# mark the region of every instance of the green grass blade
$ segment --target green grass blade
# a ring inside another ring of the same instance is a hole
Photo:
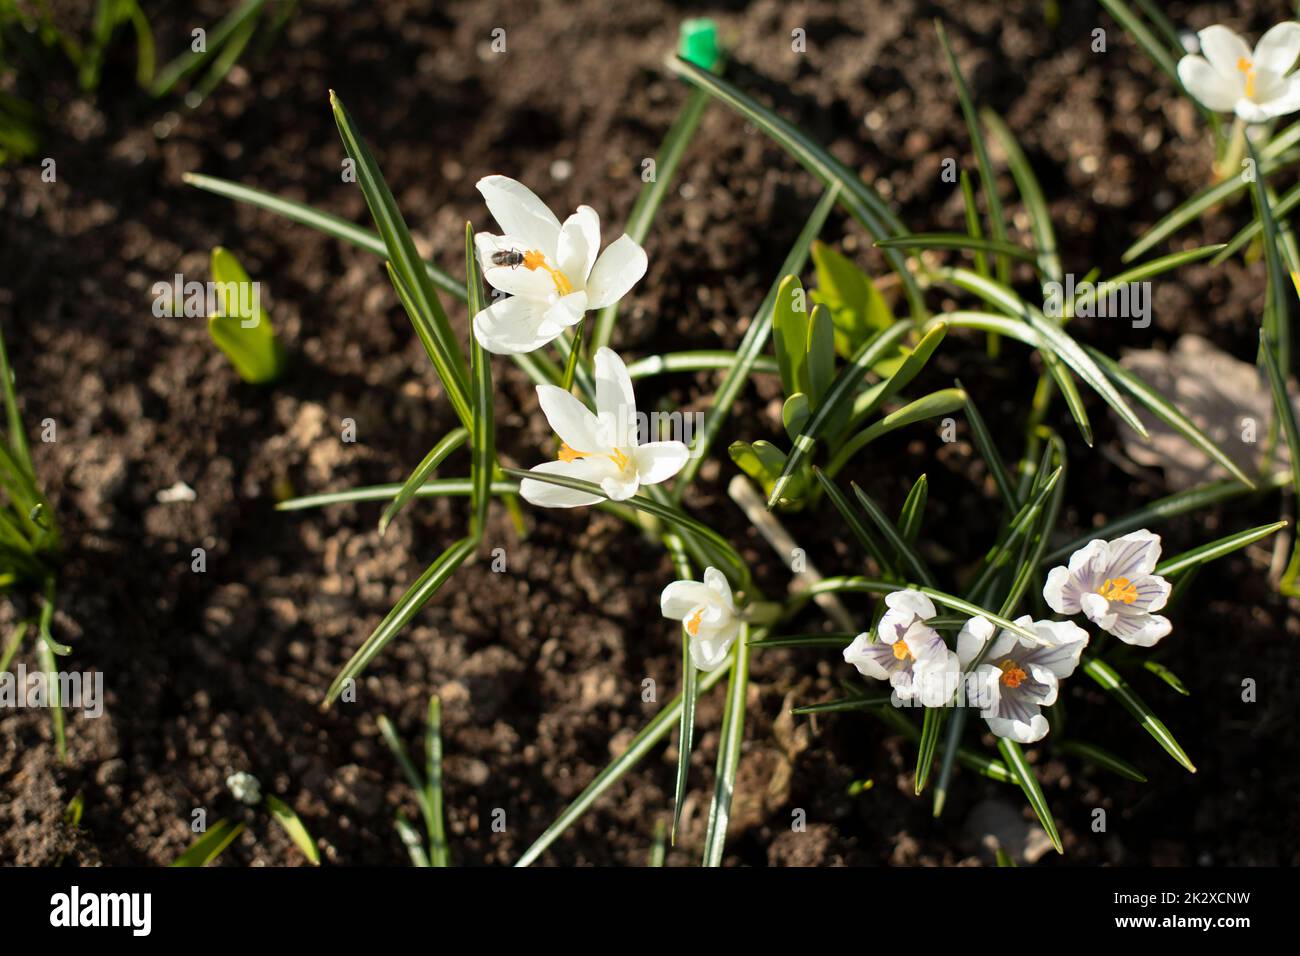
[[[373,156],[361,137],[350,114],[332,90],[330,100],[336,123],[348,154],[355,161],[357,177],[392,266],[414,307],[411,317],[416,327],[423,326],[422,340],[433,343],[430,356],[449,396],[467,426],[470,422],[468,391],[468,372],[465,359],[404,220]]]
[[[872,709],[883,706],[892,706],[892,697],[888,695],[878,695],[874,696],[855,696],[827,701],[791,708],[791,714],[801,716],[828,713],[836,713]]]
[[[1148,778],[1133,764],[1098,746],[1080,741],[1061,741],[1053,745],[1053,749],[1061,753],[1079,758],[1135,782],[1146,783]]]
[[[875,240],[906,234],[907,230],[881,197],[858,178],[856,174],[795,126],[760,104],[728,81],[679,58],[669,60],[670,69],[747,119],[769,136],[809,171],[829,187],[835,182],[842,188],[838,198]],[[885,250],[885,256],[900,279],[915,317],[923,317],[926,313],[921,291],[902,254],[896,250]]]
[[[733,659],[721,727],[714,796],[709,813],[704,846],[703,865],[709,867],[721,866],[743,739],[749,672],[748,624],[742,624],[740,635],[732,651]]]
[[[956,761],[961,765],[990,779],[1003,783],[1016,783],[1016,779],[1005,764],[982,753],[963,747],[958,750]],[[897,708],[890,704],[871,708],[871,713],[914,742],[919,742],[921,731]]]
[[[935,391],[915,400],[887,415],[852,437],[838,450],[825,469],[828,477],[834,477],[855,454],[877,438],[903,427],[948,414],[964,407],[967,395],[958,387]]]
[[[750,375],[752,368],[764,349],[771,331],[780,288],[786,276],[799,274],[806,264],[812,243],[820,232],[834,204],[837,188],[831,187],[820,199],[782,265],[765,299],[754,316],[737,350],[734,363],[716,392],[703,429],[692,444],[691,455],[677,478],[673,491],[673,499],[680,502],[712,447],[735,401]]]
[[[683,681],[681,718],[679,726],[678,760],[671,835],[671,841],[675,846],[683,801],[685,797],[689,771],[690,756],[692,748],[698,687],[698,671],[691,658],[689,648],[690,638],[683,626],[681,630],[682,641]]]
[[[453,544],[422,573],[338,674],[327,692],[324,706],[329,707],[341,692],[347,681],[355,679],[382,649],[434,595],[441,586],[475,549],[477,543],[473,537],[466,537]]]
[[[1045,556],[1041,563],[1058,562],[1094,539],[1107,539],[1238,497],[1257,492],[1272,491],[1293,485],[1294,480],[1291,472],[1277,472],[1259,480],[1255,489],[1234,480],[1226,479],[1183,490],[1164,497],[1078,536]]]
[[[1053,322],[1048,321],[1039,310],[1032,308],[1010,289],[965,269],[946,268],[937,270],[939,279],[946,280],[976,295],[1010,315],[1024,320],[1038,334],[1044,347],[1067,365],[1110,405],[1121,419],[1143,437],[1149,437],[1137,416],[1115,387],[1078,343]]]
[[[1288,521],[1281,520],[1273,523],[1245,530],[1216,540],[1167,559],[1157,566],[1155,573],[1164,576],[1174,576],[1205,563],[1215,560],[1275,533],[1288,525]]]
[[[1276,351],[1277,364],[1280,369],[1290,372],[1290,332],[1289,303],[1293,296],[1288,270],[1283,265],[1280,246],[1279,228],[1273,214],[1264,175],[1258,173],[1253,179],[1253,196],[1256,214],[1262,226],[1262,238],[1269,290],[1266,297],[1262,336],[1266,332]],[[1247,149],[1258,171],[1260,164],[1258,154],[1246,136]],[[1297,447],[1288,437],[1288,442],[1294,453]]]
[[[257,17],[266,0],[248,0],[220,21],[207,33],[204,51],[189,50],[170,61],[158,70],[149,93],[156,98],[169,94],[180,80],[197,71],[223,48],[228,40],[242,30]]]
[[[900,534],[905,541],[914,545],[918,538],[928,500],[929,490],[928,475],[922,474],[914,483],[907,496],[901,509],[897,525]]]
[[[432,865],[438,867],[450,866],[450,852],[445,830],[443,790],[443,757],[441,727],[441,703],[438,695],[432,695],[429,700],[426,725],[425,746],[426,758],[424,800],[429,809],[428,833]]]
[[[1008,243],[1008,233],[1004,212],[997,189],[997,180],[987,149],[976,108],[971,93],[952,50],[942,23],[936,20],[935,27],[951,74],[978,166],[980,178],[987,205],[992,239],[999,243]],[[999,255],[997,265],[997,271],[1000,281],[1009,282],[1010,274],[1009,263],[1005,255]]]
[[[629,375],[634,381],[668,373],[691,373],[701,371],[721,371],[731,369],[736,360],[736,352],[722,350],[697,350],[648,356],[628,364]],[[750,370],[751,377],[757,374],[780,374],[774,357],[760,355],[754,361]]]
[[[914,792],[919,796],[924,790],[929,778],[940,734],[947,715],[946,708],[926,707],[924,711],[924,715],[916,769]]]
[[[969,392],[964,390],[966,395],[965,408],[966,417],[971,427],[974,443],[984,459],[998,491],[1009,514],[1014,513],[1018,507],[1016,492],[1000,455],[985,422]],[[962,387],[959,380],[957,386]]]
[[[470,340],[471,366],[471,396],[473,417],[471,478],[473,486],[471,500],[472,515],[471,530],[473,535],[480,538],[485,534],[491,493],[491,483],[497,462],[494,419],[494,395],[491,362],[491,356],[471,333]],[[474,317],[484,306],[484,294],[475,251],[473,227],[466,223],[466,277],[469,315]]]
[[[962,233],[937,232],[933,233],[913,233],[907,236],[880,240],[874,244],[880,248],[956,250],[989,253],[1015,258],[1019,260],[1037,264],[1041,255],[1038,250],[1026,247],[1012,241],[1000,241]]]
[[[849,429],[870,415],[885,401],[900,391],[920,373],[946,336],[948,325],[939,318],[928,324],[920,340],[903,358],[894,372],[886,379],[861,392],[854,398],[852,415],[849,424]]]
[[[1221,246],[1219,251],[1210,264],[1217,266],[1241,251],[1263,232],[1263,226],[1260,220],[1256,218],[1236,234],[1228,243]],[[1271,204],[1274,217],[1281,221],[1300,204],[1300,182],[1281,195],[1277,202]]]
[[[1108,693],[1117,699],[1141,725],[1179,764],[1192,773],[1196,773],[1196,768],[1180,745],[1164,724],[1113,668],[1098,658],[1084,657],[1083,670]]]
[[[1190,691],[1178,676],[1165,666],[1149,659],[1143,662],[1143,668],[1155,675],[1175,691],[1183,696],[1190,696]]]
[[[252,384],[270,384],[282,375],[285,360],[284,351],[256,293],[257,287],[233,254],[218,245],[211,252],[211,272],[216,292],[217,314],[208,316],[208,331],[214,342],[228,358],[242,379]]]
[[[426,868],[432,866],[424,847],[420,836],[402,813],[398,811],[394,824],[401,840],[409,855],[413,865],[420,868]]]
[[[171,863],[170,867],[202,867],[216,859],[245,829],[245,823],[236,823],[224,818],[219,820],[186,850]]]
[[[1041,788],[1018,743],[1009,739],[999,737],[998,747],[1008,768],[1012,771],[1057,852],[1063,854],[1063,846],[1052,814]]]
[[[281,826],[292,841],[314,866],[320,866],[319,851],[314,840],[297,814],[286,804],[273,795],[266,794],[265,803],[275,822]]]
[[[58,759],[62,763],[66,764],[68,760],[65,720],[58,679],[49,682],[49,712],[53,738]],[[38,640],[36,644],[37,657],[41,670],[47,674],[57,674],[58,670],[52,640]],[[41,626],[38,631],[43,638],[48,637],[48,626]],[[46,607],[52,606],[47,603]],[[70,652],[68,648],[65,653]]]
[[[387,259],[388,251],[383,240],[379,235],[332,214],[320,211],[310,206],[228,180],[196,173],[185,173],[182,178],[188,184],[206,192],[266,210]],[[467,289],[453,277],[429,262],[424,262],[423,267],[430,280],[438,287],[462,301],[467,300]]]
[[[847,632],[821,633],[784,635],[749,641],[751,647],[762,648],[843,648],[853,641],[855,635]]]
[[[874,500],[856,483],[851,483],[851,488],[863,508],[902,563],[915,580],[929,587],[934,587],[934,579],[922,557],[901,535],[894,524]],[[813,469],[817,474],[820,469]]]
[[[625,228],[625,233],[640,245],[644,244],[658,209],[676,177],[676,173],[697,129],[710,98],[703,90],[692,89],[688,94],[680,112],[665,136],[655,160],[654,177],[644,184],[630,212]],[[590,353],[610,344],[620,305],[615,303],[598,312],[592,333]]]
[[[18,404],[15,385],[15,377],[9,361],[3,335],[0,335],[0,393],[3,397],[6,427],[6,438],[13,457],[29,479],[34,477],[30,454]]]
[[[393,519],[426,483],[438,466],[454,451],[463,445],[469,437],[468,431],[462,427],[449,432],[434,446],[401,486],[397,494],[385,509],[379,521],[378,529],[381,536],[385,534],[387,528]]]
[[[634,737],[627,749],[602,770],[582,792],[524,853],[515,865],[519,867],[529,866],[566,830],[592,806],[596,800],[638,763],[653,747],[666,737],[679,720],[684,698],[679,694]],[[702,675],[699,684],[699,693],[707,691],[728,674],[733,662],[728,660],[721,668]]]
[[[814,474],[827,496],[864,549],[876,562],[882,576],[888,579],[897,579],[897,571],[884,550],[875,539],[847,498],[833,481],[821,469],[813,468]]]
[[[980,112],[984,122],[991,130],[1007,157],[1008,163],[1030,220],[1031,228],[1038,251],[1038,268],[1048,281],[1063,282],[1064,277],[1049,209],[1040,185],[1016,138],[1002,118],[990,109],[986,108]]]

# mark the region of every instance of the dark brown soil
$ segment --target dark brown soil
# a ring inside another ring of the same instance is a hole
[[[57,159],[58,183],[42,184],[37,163],[0,170],[0,312],[29,426],[53,417],[59,440],[33,449],[69,544],[56,625],[76,667],[105,673],[109,707],[100,720],[70,719],[71,764],[56,763],[45,713],[14,712],[0,720],[0,862],[165,864],[189,843],[191,812],[240,813],[223,784],[231,770],[249,770],[300,813],[332,864],[405,863],[392,815],[415,801],[375,728],[386,713],[415,746],[429,693],[443,697],[450,839],[460,864],[510,864],[678,688],[678,639],[656,608],[671,566],[659,550],[599,512],[537,513],[523,542],[496,506],[485,548],[368,669],[356,703],[316,709],[331,678],[411,581],[465,526],[464,501],[417,502],[379,539],[374,504],[280,515],[275,496],[401,480],[454,418],[376,258],[274,217],[189,189],[180,176],[191,169],[249,183],[369,224],[359,190],[340,181],[341,149],[325,94],[334,87],[366,133],[424,253],[459,274],[464,220],[488,226],[473,182],[494,171],[528,182],[557,210],[593,203],[610,231],[623,221],[684,91],[660,66],[691,6],[666,1],[305,3],[271,53],[247,59],[198,111],[150,102],[130,87],[131,43],[119,44],[97,97],[75,94],[68,76],[51,80],[58,111],[43,152]],[[847,160],[919,230],[961,228],[960,195],[939,177],[943,158],[974,164],[931,21],[943,18],[979,100],[1005,116],[1038,172],[1052,209],[1067,270],[1117,272],[1119,253],[1167,208],[1205,183],[1211,152],[1191,107],[1091,2],[1063,2],[1059,25],[1044,23],[1042,2],[760,2],[707,4],[733,53],[730,76]],[[1297,622],[1266,581],[1266,560],[1254,549],[1214,565],[1174,616],[1176,629],[1157,654],[1193,691],[1184,699],[1139,669],[1134,681],[1192,753],[1201,772],[1190,778],[1082,675],[1066,684],[1071,736],[1105,743],[1144,768],[1151,782],[1135,785],[1034,748],[1071,864],[1294,863],[1300,828],[1294,714]],[[982,859],[968,817],[991,798],[1027,815],[1018,792],[961,772],[942,820],[911,793],[915,748],[867,715],[795,720],[788,707],[834,696],[848,671],[835,653],[758,652],[727,862],[751,865],[966,863]],[[721,107],[711,108],[648,242],[651,270],[625,305],[616,344],[628,354],[735,345],[819,192],[816,182],[767,138]],[[997,511],[973,448],[915,429],[880,442],[854,475],[895,510],[918,473],[932,481],[924,540],[939,566],[960,569],[993,541]],[[290,375],[269,390],[242,385],[197,320],[153,317],[151,285],[180,273],[203,280],[213,245],[231,247],[272,298],[272,317],[295,358]],[[1156,324],[1146,332],[1103,319],[1077,321],[1075,334],[1114,353],[1198,332],[1239,357],[1252,358],[1264,286],[1262,265],[1190,268],[1156,284]],[[676,750],[660,748],[543,856],[547,864],[640,864],[657,821],[671,812]],[[951,336],[922,385],[960,378],[977,396],[1006,456],[1015,455],[1034,380],[1021,353],[990,362],[979,338]],[[1064,527],[1073,533],[1164,493],[1082,443],[1059,405],[1053,418],[1073,450]],[[498,435],[508,464],[536,463],[548,438],[524,376],[498,361]],[[718,691],[700,703],[692,788],[672,865],[698,860],[722,710]],[[788,577],[722,493],[733,467],[710,463],[689,507],[742,541],[765,589],[780,594]],[[1277,515],[1276,498],[1165,527],[1170,552]],[[1169,17],[1196,29],[1221,20],[1258,34],[1289,4],[1170,4]],[[857,569],[853,542],[824,521],[795,516],[789,527],[827,574]],[[301,863],[285,834],[261,817],[222,859],[226,865]],[[206,0],[157,12],[160,50],[179,50],[193,26],[213,24],[229,4]],[[762,382],[745,396],[723,439],[774,436],[776,387]],[[704,408],[715,377],[665,379],[640,399]],[[879,270],[865,233],[836,213],[824,236]],[[1248,213],[1234,207],[1178,239],[1188,245],[1227,238]],[[82,828],[71,833],[58,820],[78,790],[87,801]],[[182,480],[198,493],[192,503],[158,504],[155,493]],[[1103,407],[1090,401],[1100,449],[1119,449]],[[1108,29],[1108,53],[1089,52],[1094,26]],[[509,571],[493,574],[487,553],[505,547]],[[507,29],[507,54],[489,50],[494,27]],[[1240,702],[1245,677],[1258,681],[1258,703]],[[807,30],[807,54],[790,51],[793,28]],[[1108,809],[1108,833],[1091,831],[1095,807]],[[206,548],[207,573],[190,571],[193,548]],[[645,678],[657,681],[659,703],[641,702]],[[343,418],[356,420],[357,442],[340,441]],[[794,810],[806,810],[808,832],[791,832]],[[491,831],[493,809],[506,811],[505,833]]]

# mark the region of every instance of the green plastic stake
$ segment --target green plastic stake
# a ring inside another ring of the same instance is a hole
[[[717,25],[711,18],[689,18],[681,23],[678,50],[679,56],[703,69],[717,72],[722,60],[722,52],[718,42]]]

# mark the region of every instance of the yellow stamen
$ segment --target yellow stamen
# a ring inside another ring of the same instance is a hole
[[[1137,599],[1138,595],[1136,586],[1126,578],[1120,577],[1106,580],[1098,592],[1101,596],[1109,601],[1117,601],[1129,605],[1133,604]]]
[[[609,457],[616,465],[621,470],[626,469],[631,459],[620,450],[616,448],[611,451]]]
[[[912,656],[910,650],[903,639],[898,639],[892,646],[892,651],[895,658],[900,661],[908,659]]]
[[[574,288],[563,272],[547,264],[544,254],[539,251],[533,250],[524,252],[524,267],[531,271],[542,270],[550,275],[558,293],[562,296],[572,293]]]
[[[687,621],[685,626],[688,633],[693,637],[697,636],[705,608],[701,607],[696,609],[691,618]]]
[[[565,462],[572,462],[583,458],[589,455],[589,452],[578,451],[574,449],[566,443],[562,442],[558,455],[559,460]]]
[[[1001,683],[1011,688],[1018,688],[1027,678],[1027,673],[1013,660],[1007,658],[997,665],[1002,672]]]
[[[1256,91],[1256,72],[1253,62],[1249,58],[1241,57],[1237,63],[1237,69],[1245,75],[1246,79],[1245,94],[1248,99],[1254,99]]]

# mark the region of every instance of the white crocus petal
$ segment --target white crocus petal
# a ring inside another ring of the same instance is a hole
[[[661,611],[665,617],[682,622],[689,638],[689,649],[693,664],[698,670],[711,671],[721,666],[739,633],[741,624],[733,602],[730,587],[722,573],[715,568],[705,568],[703,583],[690,580],[681,580],[670,583],[661,594]]]
[[[531,504],[542,507],[572,508],[594,504],[602,500],[600,496],[539,480],[524,478],[520,484],[520,495]],[[529,471],[536,473],[559,475],[603,485],[603,481],[615,466],[603,457],[581,459],[570,462],[559,461],[547,462],[536,466]]]
[[[844,660],[855,667],[860,674],[879,680],[888,680],[890,676],[890,669],[897,664],[890,644],[883,642],[872,643],[869,633],[863,631],[843,651]]]
[[[600,254],[586,279],[585,286],[588,292],[592,309],[604,308],[617,302],[644,276],[648,264],[646,254],[640,245],[625,233]]]
[[[1271,118],[1286,115],[1300,109],[1300,75],[1294,74],[1283,79],[1283,87],[1279,93],[1262,106],[1263,111]]]
[[[996,735],[1024,744],[1034,743],[1045,737],[1049,730],[1049,725],[1045,717],[1039,713],[1034,715],[1028,723],[1013,719],[994,717],[985,718],[991,731]]]
[[[637,442],[637,411],[632,381],[625,364],[617,354],[607,347],[599,348],[594,356],[597,416],[607,429],[612,441],[621,446],[635,446]]]
[[[1107,543],[1107,556],[1106,575],[1111,578],[1122,577],[1133,579],[1151,574],[1158,563],[1161,551],[1161,541],[1160,536],[1144,529],[1124,535]]]
[[[588,298],[585,291],[580,290],[556,299],[546,310],[544,314],[545,319],[560,331],[575,326],[583,317],[588,307]]]
[[[584,289],[600,248],[600,228],[598,214],[591,207],[583,205],[568,218],[562,226],[558,244],[557,257],[558,268],[567,276],[576,288]]]
[[[957,643],[957,653],[962,666],[967,667],[973,662],[995,631],[995,626],[986,618],[982,616],[977,616],[967,620],[959,632]]]
[[[506,235],[499,236],[488,233],[475,233],[475,246],[483,278],[493,288],[506,294],[541,300],[545,300],[553,290],[554,286],[548,275],[540,270],[529,270],[521,266],[495,265],[492,257],[498,253],[511,253],[526,248],[526,243],[518,237]]]
[[[481,311],[474,317],[473,326],[475,337],[482,347],[495,354],[518,354],[530,352],[552,341],[563,329],[551,331],[552,325],[546,319],[546,313],[535,300],[518,297],[509,297],[496,302]]]
[[[656,484],[666,480],[677,474],[689,458],[689,450],[684,443],[678,441],[648,442],[636,448],[633,455],[638,477],[645,484]]]
[[[1271,28],[1261,37],[1254,50],[1252,58],[1256,68],[1269,71],[1280,76],[1286,74],[1294,65],[1300,54],[1300,24],[1293,21],[1287,21],[1278,24]]]
[[[635,496],[640,487],[641,482],[633,469],[612,467],[614,472],[601,479],[599,483],[607,498],[612,501],[623,501]]]
[[[537,385],[536,390],[540,407],[551,428],[570,449],[583,454],[589,454],[602,446],[598,420],[585,405],[570,393],[559,387],[550,385]]]
[[[888,593],[884,599],[887,606],[892,610],[908,612],[918,619],[923,620],[934,617],[937,613],[934,605],[928,597],[918,591],[909,589],[904,589]]]
[[[1218,112],[1233,112],[1244,89],[1244,82],[1236,82],[1224,77],[1202,56],[1189,55],[1181,58],[1177,66],[1178,77],[1189,94],[1211,111]]]
[[[1214,25],[1198,32],[1202,54],[1220,75],[1226,79],[1236,76],[1240,77],[1241,86],[1244,90],[1245,78],[1238,65],[1244,60],[1249,61],[1252,57],[1252,51],[1243,38],[1227,27],[1220,25]]]
[[[556,260],[561,227],[558,217],[529,189],[515,180],[498,174],[482,178],[476,185],[493,217],[505,233],[520,238],[526,248],[539,250],[551,261]]]

